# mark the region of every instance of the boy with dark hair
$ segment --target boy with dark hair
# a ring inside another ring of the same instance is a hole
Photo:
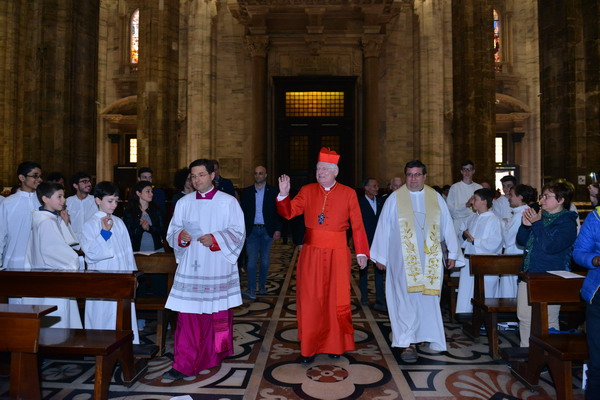
[[[477,254],[501,254],[503,242],[502,237],[502,222],[491,210],[494,193],[489,189],[483,188],[475,191],[473,195],[473,208],[475,212],[462,225],[460,230],[463,241],[464,255]],[[465,265],[460,272],[459,288],[457,300],[456,313],[469,313],[473,311],[471,301],[474,291],[474,279],[470,272],[470,264],[467,257]],[[485,296],[489,298],[502,297],[498,292],[499,280],[497,276],[485,276],[484,281]]]
[[[460,240],[461,225],[468,220],[467,219],[473,215],[473,211],[467,205],[475,190],[482,189],[482,185],[474,182],[473,178],[475,171],[474,163],[470,160],[466,160],[461,165],[461,173],[462,177],[461,181],[454,183],[450,188],[447,198],[447,205],[454,222],[454,226]]]
[[[38,210],[33,212],[32,221],[32,234],[28,245],[25,268],[47,268],[65,270],[79,270],[82,264],[77,253],[71,248],[70,243],[74,242],[74,235],[69,226],[69,218],[67,213],[63,212],[65,201],[63,187],[56,183],[43,182],[38,185],[36,192],[38,200],[43,204]],[[44,318],[46,322],[53,322],[57,316],[60,320],[51,326],[57,328],[70,328],[81,329],[82,325],[76,300],[63,298],[22,298],[22,304],[56,305],[58,310],[48,315],[52,320]]]
[[[504,195],[499,197],[493,201],[493,212],[501,219],[506,223],[510,220],[512,216],[512,212],[510,204],[509,199],[510,190],[517,185],[517,181],[514,175],[506,175],[500,179],[502,186],[502,190]]]
[[[56,183],[64,187],[65,187],[65,183],[66,183],[64,175],[60,172],[52,172],[46,176],[46,182],[52,183]]]
[[[113,215],[119,201],[119,190],[113,183],[105,181],[97,184],[94,190],[94,198],[99,210],[89,219],[84,223],[81,241],[81,246],[85,254],[88,270],[109,270],[132,271],[137,270],[129,235],[125,225],[121,219]],[[115,329],[116,323],[117,302],[112,300],[86,300],[85,313],[85,329]],[[139,344],[139,335],[135,307],[132,301],[131,307],[132,325],[134,336],[134,344]]]
[[[71,196],[66,199],[67,210],[71,219],[72,228],[76,235],[76,237],[80,242],[84,223],[96,213],[98,209],[93,197],[90,195],[92,188],[91,176],[84,172],[78,172],[73,175],[70,182],[72,187],[75,191],[75,195]]]
[[[19,165],[17,171],[17,176],[20,183],[20,189],[0,203],[0,265],[5,267],[18,268],[24,268],[25,257],[31,232],[32,220],[32,212],[39,209],[40,204],[36,196],[35,191],[42,180],[41,171],[41,167],[38,163],[27,161]]]

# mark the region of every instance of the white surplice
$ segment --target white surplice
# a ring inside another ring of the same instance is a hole
[[[387,304],[392,330],[392,347],[407,347],[414,343],[429,342],[431,350],[440,351],[446,351],[446,343],[440,305],[440,297],[418,293],[408,293],[402,250],[400,226],[398,221],[397,200],[397,191],[388,196],[379,219],[370,252],[372,260],[387,266],[386,291]],[[436,195],[440,209],[440,230],[441,240],[445,241],[449,259],[455,259],[457,267],[464,265],[463,255],[458,243],[452,220],[445,202],[441,196]],[[424,227],[426,214],[424,191],[410,193],[416,227]],[[425,265],[424,243],[423,230],[415,229],[420,256],[421,266]],[[443,275],[443,265],[440,265],[440,274]]]
[[[453,221],[456,234],[459,234],[460,228],[463,222],[464,222],[475,213],[473,211],[465,206],[466,202],[470,199],[475,191],[482,188],[482,186],[474,182],[470,184],[466,184],[462,180],[452,185],[449,191],[447,199],[447,206]]]
[[[31,233],[33,212],[39,209],[40,204],[35,193],[30,193],[19,190],[16,193],[6,198],[0,205],[0,265],[6,267],[19,269],[24,267],[27,248]]]
[[[474,213],[461,227],[461,232],[468,230],[471,235],[475,238],[474,243],[469,242],[465,240],[462,245],[463,246],[465,255],[480,254],[501,254],[503,241],[502,238],[502,222],[491,210],[481,214]],[[470,272],[470,263],[467,258],[465,266],[461,269],[459,283],[457,302],[456,313],[472,313],[472,308],[471,299],[473,298],[474,290],[474,278]],[[499,280],[497,276],[484,276],[484,292],[486,297],[497,297]]]
[[[516,236],[519,228],[522,222],[522,215],[524,211],[530,207],[527,205],[523,205],[511,209],[512,215],[510,220],[504,224],[502,233],[503,237],[504,254],[508,255],[515,254],[524,254],[524,247],[517,245],[516,240]],[[498,297],[505,297],[516,298],[517,294],[517,275],[505,275],[500,278],[498,293]]]
[[[505,196],[501,196],[493,201],[493,205],[492,210],[496,216],[505,222],[510,219],[512,215],[512,210],[508,198]]]
[[[67,198],[66,200],[67,210],[69,214],[72,228],[75,233],[77,240],[81,242],[81,237],[83,230],[84,223],[98,212],[98,207],[93,196],[89,195],[81,201],[76,195]]]
[[[196,199],[197,192],[193,192],[178,200],[167,234],[168,243],[173,247],[178,264],[173,286],[170,292],[165,307],[178,312],[201,314],[210,314],[220,311],[227,310],[242,304],[237,261],[245,240],[245,231],[244,216],[240,206],[235,198],[218,190],[212,199]],[[201,235],[212,234],[221,250],[212,251],[197,240]],[[179,236],[184,229],[193,237],[188,247],[180,247]]]
[[[113,215],[112,219],[113,223],[110,231],[112,234],[107,241],[101,234],[102,228],[101,219],[108,214],[98,210],[93,216],[84,223],[81,241],[81,247],[84,252],[88,270],[115,271],[133,271],[137,270],[130,239],[126,226],[121,219]],[[110,329],[114,330],[116,326],[117,302],[113,300],[93,300],[87,299],[85,307],[85,329]],[[131,305],[132,327],[134,334],[134,344],[139,344],[139,335],[134,301]]]
[[[28,246],[25,264],[25,268],[43,268],[75,271],[80,269],[79,255],[67,244],[73,239],[71,230],[57,214],[47,211],[35,211],[32,215],[32,232]],[[24,297],[21,304],[46,305],[56,305],[58,309],[44,317],[42,323],[44,327],[82,329],[82,324],[76,299],[60,298],[40,298]]]

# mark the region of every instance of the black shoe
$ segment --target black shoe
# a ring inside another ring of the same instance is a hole
[[[175,381],[176,380],[180,380],[188,377],[190,376],[186,375],[179,371],[173,368],[170,369],[170,370],[162,375],[162,378]]]
[[[301,363],[306,365],[307,364],[311,364],[315,359],[315,355],[307,357],[303,356],[300,357],[300,361]]]
[[[338,360],[340,357],[340,355],[338,354],[329,354],[329,358],[334,360]]]

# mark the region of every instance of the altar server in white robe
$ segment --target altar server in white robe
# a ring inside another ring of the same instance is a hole
[[[502,254],[502,221],[495,215],[491,209],[493,198],[493,192],[489,189],[485,189],[476,190],[473,197],[473,207],[476,212],[461,227],[463,241],[464,255],[481,254]],[[459,285],[457,301],[456,313],[472,313],[472,308],[471,300],[474,293],[474,278],[470,272],[470,265],[467,257],[466,264],[460,271]],[[487,297],[498,297],[498,289],[499,281],[498,276],[484,276],[484,292]]]
[[[242,304],[237,261],[245,240],[245,225],[243,212],[235,197],[217,190],[213,185],[215,170],[213,160],[199,159],[190,164],[190,174],[195,191],[178,200],[167,234],[168,243],[174,248],[178,267],[165,307],[179,312],[175,334],[174,361],[171,370],[163,374],[163,378],[173,381],[197,375],[202,371],[221,364],[222,360],[233,353],[233,308]]]
[[[518,254],[522,255],[524,252],[524,247],[516,244],[516,236],[522,221],[522,216],[524,211],[529,208],[529,205],[537,200],[537,192],[535,188],[527,185],[520,184],[511,188],[508,197],[512,213],[511,219],[504,225],[502,234],[503,240],[504,254],[510,255]],[[506,297],[516,298],[517,294],[517,275],[508,275],[500,277],[499,288],[499,294],[502,293]]]
[[[461,168],[462,180],[453,184],[449,191],[447,199],[447,205],[454,223],[456,234],[460,236],[460,230],[461,226],[467,219],[473,215],[473,211],[467,204],[467,203],[475,191],[483,187],[479,184],[474,182],[473,177],[475,173],[474,163],[469,160],[462,163]]]
[[[417,360],[416,343],[429,342],[430,349],[437,351],[446,351],[446,343],[440,307],[440,294],[443,277],[443,265],[442,242],[445,242],[448,250],[447,268],[464,265],[464,260],[445,201],[435,190],[424,184],[427,171],[425,165],[417,159],[405,164],[406,184],[388,196],[380,217],[370,251],[372,259],[380,269],[387,269],[386,290],[387,305],[392,327],[392,346],[404,348],[401,357],[405,362],[413,362]]]
[[[71,225],[78,241],[80,241],[83,230],[84,223],[94,215],[98,210],[94,197],[91,195],[92,187],[91,176],[84,172],[77,172],[71,179],[71,186],[75,189],[76,194],[67,198],[66,205],[71,221]]]
[[[19,165],[17,171],[17,176],[20,182],[20,189],[14,194],[6,198],[0,205],[0,265],[9,268],[23,268],[25,263],[25,259],[27,248],[31,233],[32,221],[32,214],[41,206],[35,192],[38,185],[42,182],[41,169],[40,165],[34,162],[25,161]],[[14,303],[13,298],[10,303]]]
[[[511,175],[506,175],[500,179],[502,186],[502,190],[504,194],[493,201],[492,211],[505,223],[506,223],[511,219],[512,213],[509,197],[511,188],[517,185],[517,182],[515,177]]]
[[[113,214],[118,205],[119,193],[118,189],[112,182],[99,182],[94,189],[94,197],[99,210],[90,219],[85,222],[81,239],[81,247],[84,252],[88,270],[117,271],[133,271],[137,270],[129,235],[125,225],[121,219]],[[116,300],[87,299],[85,306],[85,329],[116,329],[117,305]],[[134,302],[131,303],[132,328],[134,335],[134,344],[139,344],[139,334]]]
[[[65,203],[64,189],[60,184],[41,182],[36,189],[38,200],[43,204],[38,211],[33,212],[32,221],[32,233],[28,246],[25,264],[25,269],[40,268],[75,271],[80,270],[80,262],[78,254],[70,246],[76,242],[73,232],[70,228],[68,214],[63,211]],[[76,299],[60,298],[37,298],[25,297],[21,299],[23,304],[46,305],[56,305],[58,309],[44,317],[42,323],[43,327],[82,329],[82,324]]]

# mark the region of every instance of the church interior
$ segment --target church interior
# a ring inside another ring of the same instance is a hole
[[[575,184],[575,202],[589,201],[588,187],[599,168],[600,136],[600,0],[62,0],[7,0],[0,2],[0,186],[5,194],[17,184],[16,167],[25,160],[39,162],[45,175],[56,170],[68,178],[79,170],[91,174],[95,182],[114,181],[124,192],[135,183],[139,167],[152,167],[155,185],[174,193],[174,172],[198,158],[219,159],[220,173],[240,189],[253,183],[253,170],[258,164],[267,167],[270,185],[282,174],[290,175],[293,189],[314,181],[314,169],[320,147],[328,147],[341,153],[339,182],[358,189],[366,176],[376,178],[382,187],[394,176],[402,176],[405,162],[418,159],[427,165],[427,184],[443,186],[460,180],[460,163],[469,158],[476,166],[475,180],[498,188],[500,178],[508,174],[537,189],[561,177]],[[309,375],[299,363],[295,329],[294,246],[277,243],[273,249],[268,295],[235,311],[235,354],[220,367],[175,386],[160,381],[170,353],[150,361],[147,374],[132,389],[121,385],[117,372],[109,393],[111,399],[168,399],[181,394],[196,399],[298,399],[552,399],[555,395],[551,377],[542,375],[540,392],[530,392],[511,376],[505,363],[488,357],[485,342],[475,342],[461,335],[460,325],[445,316],[448,351],[438,355],[422,350],[418,365],[403,364],[389,340],[390,324],[385,315],[360,306],[353,281],[353,312],[358,350],[334,364],[326,360]],[[44,399],[88,399],[93,395],[93,363],[65,362],[45,364],[41,377]],[[582,398],[580,368],[574,372],[574,398]],[[512,332],[501,332],[501,347],[518,343]],[[0,378],[0,396],[8,396],[8,380]]]

